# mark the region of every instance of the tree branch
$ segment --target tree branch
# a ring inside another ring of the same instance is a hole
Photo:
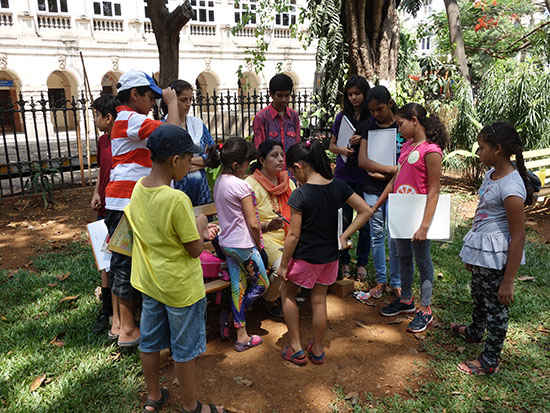
[[[514,50],[511,48],[518,43],[520,43],[527,38],[533,34],[546,26],[550,24],[550,20],[548,20],[529,32],[528,33],[512,43],[508,48],[507,51],[513,52]],[[550,0],[546,0],[548,4],[549,1],[550,3]],[[522,46],[519,47],[523,47],[523,44]]]

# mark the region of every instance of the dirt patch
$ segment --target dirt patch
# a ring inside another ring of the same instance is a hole
[[[326,364],[319,366],[310,363],[302,368],[282,360],[280,353],[287,340],[287,330],[285,324],[268,319],[260,308],[250,312],[248,323],[250,333],[261,335],[265,341],[263,345],[242,353],[234,352],[231,341],[222,341],[218,338],[208,340],[207,353],[199,358],[201,400],[219,403],[234,412],[331,412],[331,404],[336,400],[335,389],[340,386],[345,394],[356,393],[359,398],[364,400],[367,392],[379,397],[398,394],[408,397],[405,390],[418,388],[430,373],[428,367],[429,358],[422,348],[422,341],[405,331],[411,317],[395,317],[387,319],[378,315],[379,307],[390,301],[390,297],[377,303],[376,307],[367,306],[349,298],[342,299],[330,294],[327,298],[329,326],[326,337]],[[174,409],[181,401],[180,390],[173,371],[173,367],[169,366],[162,371],[162,380],[171,391],[172,399],[170,404]],[[311,312],[308,302],[302,305],[302,335],[304,344],[311,339]]]
[[[52,208],[43,209],[41,199],[37,197],[15,197],[2,199],[2,208],[0,208],[0,269],[13,269],[29,266],[31,257],[44,250],[62,248],[70,241],[82,239],[82,233],[86,231],[86,224],[96,219],[97,214],[89,206],[93,188],[85,187],[55,191],[54,196],[55,203]]]

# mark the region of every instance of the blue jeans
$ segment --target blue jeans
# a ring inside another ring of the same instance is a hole
[[[181,180],[174,182],[174,188],[185,192],[191,200],[193,206],[206,204],[212,202],[212,200],[205,170],[201,169],[190,173]]]
[[[377,283],[386,283],[386,261],[385,242],[387,230],[386,219],[386,214],[387,204],[385,203],[374,213],[369,222],[370,228],[371,248],[376,274],[376,279]],[[389,245],[390,265],[390,285],[393,287],[401,287],[401,279],[399,271],[399,261],[395,241],[389,237],[389,231],[387,235]],[[376,194],[372,194],[364,193],[364,200],[372,207],[380,197]]]
[[[166,305],[143,293],[142,312],[140,326],[141,338],[139,346],[140,351],[147,353],[156,352],[166,348],[171,348],[172,358],[177,362],[188,362],[206,351],[206,297],[189,306],[180,308]]]
[[[356,250],[357,258],[357,266],[367,266],[370,252],[370,246],[371,242],[370,237],[370,229],[369,224],[365,224],[359,231],[358,241]],[[343,207],[343,229],[345,230],[351,223],[353,219],[353,208],[346,203]],[[350,263],[350,256],[349,249],[340,250],[340,262],[342,265],[346,265]],[[362,197],[361,184],[347,183],[358,195]]]
[[[414,276],[414,269],[413,254],[420,274],[421,305],[425,306],[429,306],[431,302],[433,283],[433,275],[434,271],[430,251],[430,240],[411,242],[411,239],[396,239],[399,261],[402,283],[402,299],[408,302],[412,297],[412,284]]]

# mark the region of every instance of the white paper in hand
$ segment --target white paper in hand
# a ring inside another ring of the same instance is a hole
[[[340,126],[338,133],[337,146],[347,148],[349,144],[351,137],[355,134],[356,130],[352,123],[348,119],[344,114],[341,121]],[[347,161],[347,157],[344,155],[340,155],[345,162]]]
[[[338,227],[337,231],[338,243],[338,249],[341,250],[343,249],[343,246],[341,245],[340,238],[343,233],[343,209],[341,208],[339,209],[338,210]]]
[[[110,267],[111,253],[106,247],[106,239],[108,235],[108,231],[103,219],[89,224],[87,226],[89,237],[97,267],[99,271],[104,270],[109,271]]]
[[[371,160],[383,165],[390,166],[396,166],[396,157],[397,145],[396,141],[397,135],[397,129],[393,128],[387,129],[368,130],[368,141],[367,145],[368,157]]]
[[[419,228],[423,219],[427,196],[422,194],[389,194],[388,207],[388,225],[391,238],[400,239],[411,239],[414,234]],[[430,227],[427,234],[427,239],[436,240],[449,240],[451,235],[450,224],[451,198],[450,194],[440,194],[435,213]]]

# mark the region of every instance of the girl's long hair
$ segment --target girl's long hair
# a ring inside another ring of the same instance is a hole
[[[505,156],[509,159],[511,155],[515,155],[517,169],[524,183],[527,193],[525,205],[529,205],[533,203],[534,199],[533,195],[535,188],[530,179],[526,168],[523,156],[523,146],[519,135],[514,126],[507,122],[500,121],[484,127],[479,134],[480,139],[487,143],[495,148],[500,144]]]
[[[329,160],[321,144],[318,140],[309,140],[297,143],[289,148],[286,153],[286,163],[288,168],[301,161],[302,161],[308,164],[318,173],[327,179],[332,179],[333,175]]]
[[[392,112],[395,113],[397,109],[396,105],[394,101],[391,96],[391,94],[385,86],[379,85],[370,89],[368,94],[366,98],[367,106],[370,101],[374,100],[378,102],[389,106]]]
[[[356,126],[360,122],[370,118],[370,113],[368,109],[368,103],[367,98],[370,88],[368,81],[364,77],[357,75],[353,75],[345,84],[344,88],[343,109],[344,115]],[[359,121],[356,121],[354,108],[351,102],[348,97],[347,92],[353,87],[357,87],[363,95],[364,97],[363,103],[361,104],[360,111],[360,116]]]
[[[402,118],[410,120],[414,117],[416,117],[425,130],[427,140],[438,145],[443,151],[449,142],[449,136],[446,128],[437,115],[431,114],[429,115],[423,106],[417,103],[409,103],[397,110],[396,115]]]
[[[208,157],[207,160],[207,166],[211,168],[217,168],[220,164],[227,169],[231,169],[234,162],[241,164],[246,161],[250,161],[254,159],[256,155],[255,150],[251,143],[240,137],[233,137],[228,139],[222,144],[210,146],[207,150]]]

